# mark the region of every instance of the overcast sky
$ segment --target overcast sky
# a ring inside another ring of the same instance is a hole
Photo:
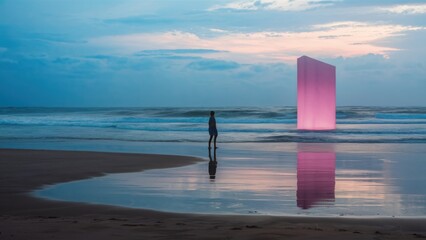
[[[367,105],[376,106],[426,106],[426,2],[422,1],[373,0],[369,1],[348,0],[165,0],[26,0],[0,0],[0,106],[146,106],[296,106],[296,59],[304,54],[337,66],[337,104],[341,106]]]

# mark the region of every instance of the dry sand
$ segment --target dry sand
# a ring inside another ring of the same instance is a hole
[[[426,219],[401,219],[395,218],[373,219],[325,218],[253,216],[230,216],[179,214],[96,205],[43,200],[30,196],[29,192],[44,185],[104,175],[108,173],[133,172],[156,168],[175,167],[193,163],[202,160],[192,157],[140,154],[58,151],[23,150],[2,149],[0,155],[0,239],[177,239],[338,239],[417,239],[426,238]]]

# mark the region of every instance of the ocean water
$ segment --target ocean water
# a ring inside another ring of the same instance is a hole
[[[19,148],[173,154],[202,157],[207,161],[178,168],[152,170],[136,173],[113,174],[102,177],[47,186],[33,192],[35,196],[49,199],[151,209],[161,211],[218,214],[246,214],[315,216],[426,217],[426,174],[426,108],[364,107],[337,107],[337,129],[330,131],[296,131],[296,109],[292,107],[265,108],[14,108],[0,108],[0,148]],[[207,125],[210,110],[215,110],[219,133],[218,142],[219,148],[216,152],[216,165],[211,163],[210,159],[215,160],[214,153],[209,154],[207,147],[208,132]]]
[[[264,142],[302,142],[333,143],[426,143],[426,107],[413,107],[409,108],[391,107],[337,107],[337,130],[315,132],[296,130],[296,107],[271,107],[263,108],[245,107],[243,108],[106,108],[0,108],[0,148],[2,143],[14,141],[100,141],[143,142],[206,142],[207,124],[210,110],[215,110],[219,133],[219,141],[223,143]]]

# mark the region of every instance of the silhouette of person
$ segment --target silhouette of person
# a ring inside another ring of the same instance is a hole
[[[214,147],[216,150],[216,140],[218,135],[218,131],[217,130],[215,116],[214,118],[215,112],[213,111],[210,112],[209,125],[209,136],[210,134],[209,144],[208,148],[211,149],[211,143],[213,136],[214,138]]]
[[[211,180],[214,180],[215,178],[217,166],[216,153],[216,148],[214,151],[214,160],[212,160],[211,151],[211,149],[209,149],[209,160],[210,158],[208,169],[209,175]]]

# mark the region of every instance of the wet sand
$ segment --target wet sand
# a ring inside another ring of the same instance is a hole
[[[161,155],[87,152],[1,149],[0,157],[0,239],[163,239],[417,239],[426,238],[426,219],[379,218],[375,219],[287,217],[257,216],[231,216],[180,214],[131,209],[107,206],[44,200],[32,197],[28,192],[46,185],[98,176],[111,173],[144,171],[148,169],[174,167],[195,163],[203,160],[192,157]]]

